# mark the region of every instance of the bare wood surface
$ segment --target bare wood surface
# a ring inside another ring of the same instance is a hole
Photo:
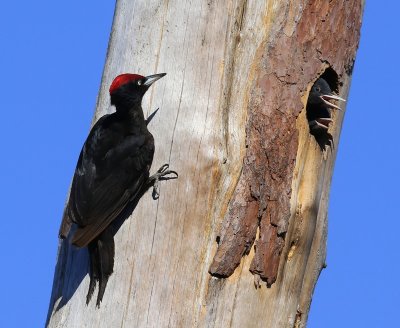
[[[100,309],[93,304],[84,305],[88,284],[86,249],[78,250],[64,241],[60,245],[48,320],[48,327],[303,327],[306,322],[313,289],[325,260],[327,225],[327,206],[331,176],[337,148],[322,152],[309,132],[304,108],[311,85],[328,66],[337,72],[340,96],[347,96],[361,23],[362,1],[289,0],[249,1],[243,0],[221,1],[144,1],[118,0],[106,62],[94,120],[113,110],[109,104],[108,87],[115,76],[124,72],[147,74],[167,72],[167,76],[147,93],[143,106],[146,115],[161,107],[149,127],[155,138],[156,150],[153,169],[168,161],[180,174],[180,179],[161,184],[161,198],[155,202],[148,192],[116,235],[116,255],[114,272],[110,279]],[[331,132],[338,145],[343,112],[334,115]],[[226,279],[212,277],[208,270],[213,273]]]

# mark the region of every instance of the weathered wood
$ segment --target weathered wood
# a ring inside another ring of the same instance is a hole
[[[123,72],[147,74],[163,72],[169,73],[145,97],[143,106],[148,116],[155,108],[161,107],[149,127],[155,138],[156,151],[153,169],[168,161],[180,174],[180,179],[161,184],[161,198],[154,202],[149,193],[144,196],[130,218],[123,224],[115,237],[116,253],[114,272],[110,279],[100,309],[93,304],[84,305],[88,284],[86,250],[75,249],[66,241],[60,242],[58,259],[49,311],[48,327],[303,327],[306,323],[312,292],[325,260],[327,225],[327,206],[331,176],[337,148],[322,151],[309,131],[304,109],[309,91],[315,80],[329,67],[337,74],[337,84],[340,95],[346,98],[359,37],[363,1],[288,0],[174,1],[142,1],[118,0],[106,62],[94,120],[113,110],[109,104],[108,87],[115,76]],[[335,113],[331,131],[337,146],[344,113]]]

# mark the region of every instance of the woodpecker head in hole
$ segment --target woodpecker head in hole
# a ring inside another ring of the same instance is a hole
[[[307,119],[309,123],[310,131],[314,135],[328,132],[329,125],[332,121],[331,114],[331,109],[342,110],[339,106],[331,102],[334,100],[345,101],[345,99],[333,94],[331,89],[327,81],[320,77],[314,84],[310,92],[307,104],[306,111],[307,115]]]
[[[109,89],[111,100],[111,104],[116,106],[117,110],[126,108],[128,109],[136,105],[140,105],[143,97],[146,92],[151,85],[155,82],[167,74],[165,73],[161,73],[148,76],[141,76],[143,75],[125,73],[117,76],[113,81]]]

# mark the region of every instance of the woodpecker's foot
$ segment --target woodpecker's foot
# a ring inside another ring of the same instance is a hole
[[[176,179],[178,178],[178,174],[177,172],[172,170],[168,170],[169,166],[169,164],[163,164],[165,165],[161,166],[157,172],[149,178],[149,184],[153,186],[153,190],[152,195],[154,200],[158,199],[160,194],[159,191],[159,181],[167,180]]]

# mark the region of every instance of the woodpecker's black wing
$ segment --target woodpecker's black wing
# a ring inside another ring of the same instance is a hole
[[[139,193],[148,179],[154,152],[154,140],[144,124],[140,127],[131,125],[129,121],[119,119],[117,115],[111,114],[101,118],[92,129],[82,149],[74,175],[67,212],[72,221],[77,224],[78,228],[73,236],[72,243],[79,247],[86,246],[104,231],[107,227],[121,212],[132,199]]]

